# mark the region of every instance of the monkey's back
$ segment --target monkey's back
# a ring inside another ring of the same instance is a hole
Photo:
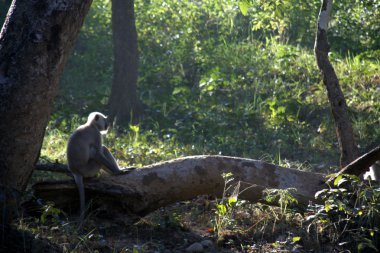
[[[97,148],[101,148],[101,136],[99,131],[93,126],[85,124],[77,128],[70,137],[67,146],[67,157],[69,169],[74,173],[78,173],[84,176],[88,173],[92,174],[94,173],[87,170],[96,170],[101,166],[97,166],[96,162],[91,159],[91,147]]]

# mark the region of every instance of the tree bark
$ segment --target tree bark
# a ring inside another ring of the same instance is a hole
[[[1,134],[0,141],[0,195],[11,196],[6,191],[20,192],[24,190],[31,175],[35,164],[39,156],[45,130],[53,105],[53,100],[57,92],[58,82],[71,49],[82,25],[85,16],[91,4],[92,0],[68,0],[46,1],[34,0],[28,1],[14,0],[10,8],[5,22],[0,34],[0,130]]]
[[[180,201],[192,199],[199,195],[213,195],[220,198],[223,194],[224,182],[222,173],[232,172],[236,183],[240,180],[240,193],[239,198],[255,202],[261,199],[263,190],[267,188],[276,188],[280,189],[297,188],[295,196],[301,205],[307,206],[310,200],[315,200],[314,194],[324,187],[324,175],[276,166],[256,160],[221,156],[194,156],[181,158],[148,166],[131,172],[130,174],[90,179],[85,182],[85,186],[87,199],[95,199],[102,205],[109,205],[110,209],[118,208],[127,213],[143,216],[161,207]],[[39,183],[34,185],[35,195],[44,199],[54,201],[58,207],[74,210],[78,210],[78,192],[73,181]]]
[[[329,49],[330,49],[327,38],[328,25],[333,2],[332,0],[323,0],[319,14],[315,44],[314,48],[317,64],[321,72],[323,78],[323,82],[327,90],[332,112],[334,118],[340,151],[341,155],[340,160],[341,169],[357,158],[358,154],[358,150],[354,138],[352,126],[349,118],[347,105],[336,74],[333,67],[328,58]]]
[[[119,126],[127,124],[131,122],[137,123],[142,113],[142,104],[137,95],[138,60],[137,32],[135,27],[134,4],[134,0],[112,0],[112,26],[114,49],[114,70],[113,83],[111,93],[109,100],[109,115],[110,121],[115,123],[115,125]]]

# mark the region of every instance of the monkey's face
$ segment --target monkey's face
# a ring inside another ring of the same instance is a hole
[[[106,116],[104,119],[104,129],[99,132],[104,135],[107,134],[109,126],[109,122],[108,121]]]
[[[109,124],[106,116],[102,114],[97,112],[94,112],[89,115],[89,119],[87,120],[90,120],[93,125],[94,123],[96,127],[102,134],[106,134]]]

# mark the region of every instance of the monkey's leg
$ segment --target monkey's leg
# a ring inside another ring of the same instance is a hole
[[[102,148],[102,152],[104,156],[109,162],[112,166],[111,168],[107,168],[107,165],[105,169],[110,173],[113,174],[118,174],[122,173],[122,171],[118,165],[115,158],[114,157],[111,153],[106,146],[103,145]],[[112,171],[111,169],[112,167]]]
[[[118,171],[111,171],[107,170],[112,174],[125,174],[130,172],[136,169],[135,167],[121,168],[118,165],[115,158],[114,157],[111,153],[106,146],[104,146],[103,144],[102,149],[103,154],[108,161],[113,164],[116,169],[117,166],[118,170]]]
[[[111,153],[106,146],[104,146],[103,144],[102,149],[103,154],[108,161],[114,166],[112,167],[118,168],[120,171],[120,169],[117,163],[115,158],[114,157]]]
[[[103,145],[102,147],[103,153],[105,157],[108,160],[115,165],[116,168],[116,165],[119,170],[119,171],[112,172],[112,174],[126,174],[136,169],[136,167],[126,167],[120,168],[116,161],[115,157],[113,156],[106,146]],[[110,170],[109,172],[111,172]]]
[[[119,174],[122,172],[117,164],[115,159],[109,151],[105,146],[102,146],[98,151],[95,147],[91,147],[90,157],[90,161],[92,159],[98,163],[100,165],[102,165],[105,170],[112,174]]]
[[[83,176],[78,174],[73,174],[74,178],[78,188],[80,200],[80,220],[82,221],[84,217],[85,211],[85,194],[83,180]]]

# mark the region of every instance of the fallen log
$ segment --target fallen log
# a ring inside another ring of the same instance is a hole
[[[41,163],[40,162],[36,164],[34,169],[38,171],[43,171],[47,172],[60,173],[65,174],[69,176],[72,176],[72,174],[69,170],[67,165],[61,163],[55,162],[54,163],[50,162],[47,162]],[[132,170],[136,168],[134,167],[123,167],[120,169],[125,170]]]
[[[57,162],[53,163],[37,163],[35,167],[35,170],[42,171],[53,172],[57,173],[61,173],[69,175],[71,175],[70,171],[68,169],[67,165],[62,164]]]
[[[236,182],[240,181],[239,198],[255,202],[262,200],[262,191],[267,188],[285,189],[290,188],[296,188],[297,192],[294,196],[298,201],[300,205],[308,205],[310,200],[314,200],[315,193],[325,187],[324,183],[325,179],[323,174],[308,172],[277,166],[256,160],[233,157],[219,156],[206,156],[190,156],[146,166],[128,174],[87,179],[85,183],[85,188],[87,199],[93,198],[99,203],[135,215],[143,216],[157,209],[179,201],[190,200],[199,195],[213,195],[218,198],[222,196],[225,182],[221,174],[231,172]],[[35,195],[44,199],[54,201],[59,208],[66,208],[70,205],[72,209],[77,210],[78,194],[74,181],[63,181],[59,182],[46,182],[38,183],[33,186]]]
[[[375,162],[380,160],[380,146],[379,146],[364,154],[349,164],[339,171],[337,175],[344,174],[349,174],[358,176],[367,171],[368,171],[369,167],[373,165]]]

